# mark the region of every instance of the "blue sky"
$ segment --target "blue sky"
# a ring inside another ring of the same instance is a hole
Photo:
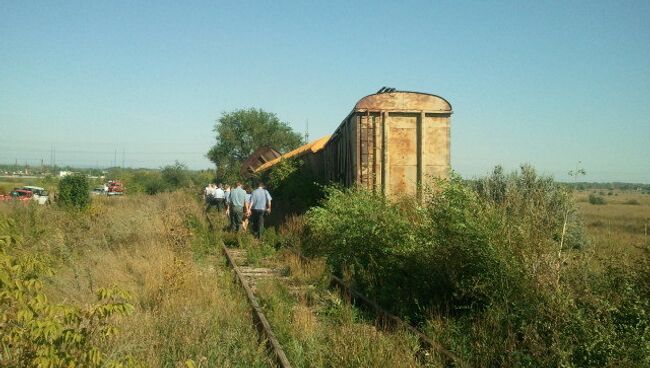
[[[83,1],[0,1],[0,163],[49,162],[51,147],[55,146],[57,164],[109,166],[124,155],[127,166],[157,167],[178,160],[194,168],[211,167],[204,155],[214,142],[213,124],[222,112],[253,106],[273,112],[302,132],[308,119],[312,139],[331,133],[360,98],[384,86],[439,94],[452,102],[452,168],[468,178],[486,173],[498,163],[512,170],[525,161],[563,181],[580,160],[589,181],[650,182],[650,1],[601,2],[592,1],[524,2],[400,1],[388,2],[228,1],[185,2]]]

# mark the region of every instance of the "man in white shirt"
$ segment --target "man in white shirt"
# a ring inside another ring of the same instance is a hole
[[[210,211],[211,207],[215,206],[215,197],[214,199],[215,191],[214,184],[210,183],[205,189],[205,195],[206,211]]]
[[[217,209],[219,213],[223,212],[225,205],[225,192],[222,188],[222,184],[220,183],[214,190],[214,196]]]

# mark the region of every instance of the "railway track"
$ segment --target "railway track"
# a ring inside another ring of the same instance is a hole
[[[240,266],[246,258],[246,251],[242,249],[229,249],[223,244],[221,244],[222,252],[226,258],[228,263],[233,270],[236,280],[243,288],[252,311],[253,320],[261,339],[266,342],[267,351],[278,367],[285,368],[291,368],[291,365],[280,343],[273,332],[272,328],[261,307],[254,291],[258,280],[262,278],[278,277],[279,273],[275,269],[244,266]],[[208,222],[210,231],[213,232],[215,228],[213,221],[206,213],[205,217]]]
[[[377,324],[389,328],[401,328],[413,334],[424,348],[431,349],[435,351],[445,358],[446,362],[451,366],[464,367],[468,365],[458,356],[430,338],[418,329],[385,309],[375,302],[356,290],[350,287],[340,278],[334,275],[330,275],[332,285],[337,287],[354,302],[373,312],[377,320]],[[308,258],[298,252],[297,254],[303,262],[309,262]]]
[[[253,320],[261,338],[265,343],[269,354],[278,366],[284,368],[292,366],[284,351],[260,305],[256,292],[257,286],[260,281],[272,279],[286,279],[277,268],[248,266],[246,250],[238,248],[229,248],[222,244],[221,249],[229,265],[233,270],[237,283],[241,285],[244,290],[252,310]],[[361,293],[350,287],[341,279],[334,275],[330,275],[331,285],[337,288],[353,302],[364,307],[375,315],[377,325],[387,329],[402,329],[409,332],[415,336],[423,348],[437,352],[446,362],[449,367],[464,367],[468,366],[462,359],[427,336],[418,329],[392,314]],[[211,218],[206,213],[206,218],[209,224],[210,230],[214,232],[214,225]],[[309,259],[300,253],[296,253],[302,262],[308,263]]]
[[[258,300],[254,292],[257,280],[261,278],[278,277],[277,270],[266,268],[260,268],[243,266],[239,266],[239,263],[246,258],[245,251],[240,249],[229,249],[224,245],[222,245],[222,250],[234,272],[238,282],[244,289],[253,312],[253,318],[256,326],[262,338],[266,341],[269,352],[279,367],[286,368],[290,368],[291,365],[280,343],[273,332],[271,326],[263,312]]]

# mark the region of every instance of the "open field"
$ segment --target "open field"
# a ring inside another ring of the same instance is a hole
[[[650,225],[650,195],[639,191],[602,190],[594,189],[575,192],[574,196],[578,210],[583,217],[585,226],[593,244],[595,253],[601,252],[605,255],[628,257],[637,255],[645,247],[650,247],[650,239],[648,233]],[[603,198],[606,204],[598,205],[589,203],[588,195],[595,195]]]

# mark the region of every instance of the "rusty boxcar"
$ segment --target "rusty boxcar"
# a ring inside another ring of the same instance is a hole
[[[259,167],[264,164],[272,160],[281,156],[281,154],[276,150],[268,146],[262,146],[255,150],[247,159],[242,165],[240,169],[240,176],[243,178],[248,177],[252,173]]]
[[[284,158],[299,157],[318,179],[324,182],[338,182],[347,186],[356,184],[388,195],[403,194],[415,194],[420,187],[428,178],[439,177],[448,177],[450,172],[450,117],[453,111],[450,103],[443,98],[432,94],[396,90],[391,88],[382,88],[377,93],[366,96],[357,102],[352,110],[331,136],[322,138],[288,153],[257,168],[256,172],[265,171]]]

